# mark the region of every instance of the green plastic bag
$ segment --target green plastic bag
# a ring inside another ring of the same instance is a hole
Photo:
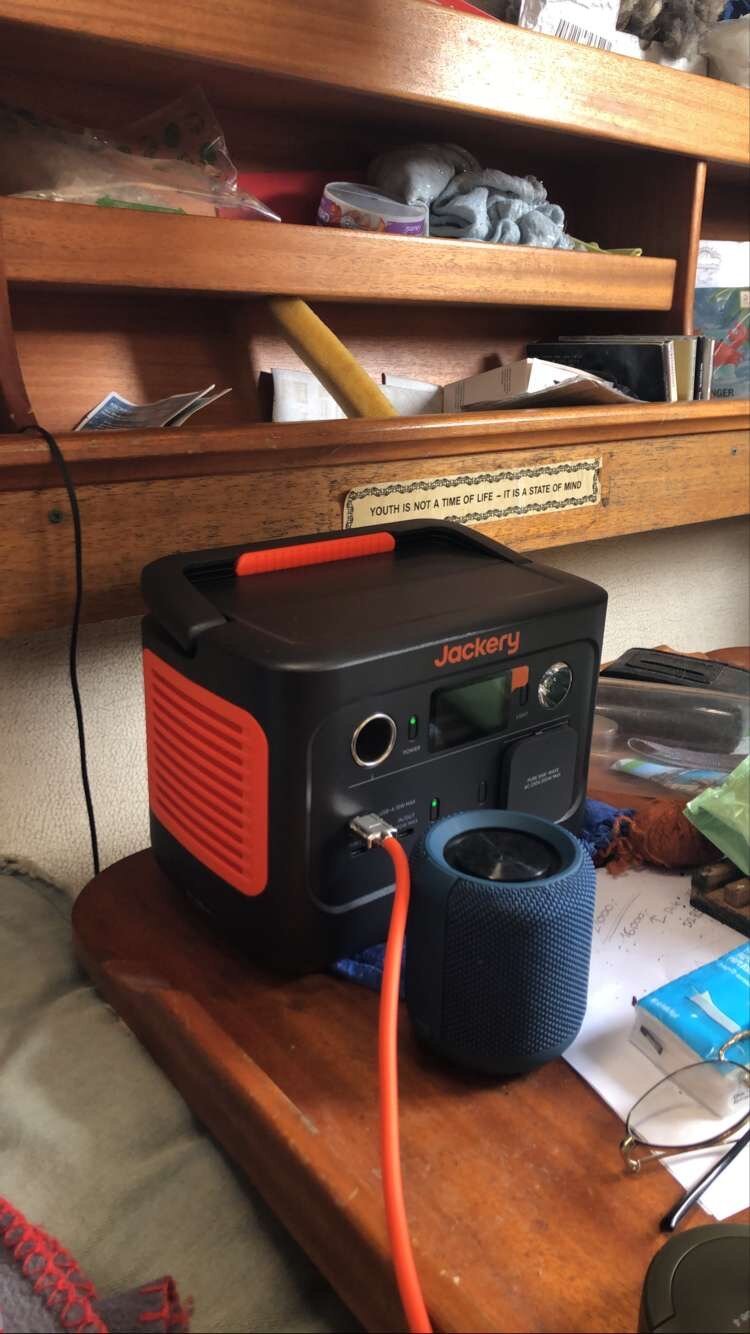
[[[708,788],[686,805],[685,814],[697,829],[717,847],[746,875],[750,875],[750,755],[739,764],[721,786]]]

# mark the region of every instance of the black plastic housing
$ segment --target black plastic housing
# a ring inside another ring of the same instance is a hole
[[[249,896],[216,875],[152,812],[152,845],[158,860],[175,882],[230,931],[243,949],[272,965],[295,971],[313,970],[385,938],[393,886],[387,857],[364,851],[349,829],[350,818],[365,811],[377,811],[395,825],[408,851],[435,817],[469,807],[514,805],[576,829],[581,819],[607,594],[594,584],[536,563],[458,524],[409,522],[356,531],[355,537],[386,532],[394,538],[393,551],[245,576],[235,574],[235,561],[242,553],[338,541],[341,532],[176,555],[146,566],[141,584],[149,613],[143,621],[143,647],[197,686],[253,715],[268,742],[267,882],[263,892]],[[507,672],[505,725],[461,744],[434,751],[429,744],[434,692],[485,680]],[[352,740],[357,728],[372,714],[385,714],[395,725],[395,745],[381,764],[363,769],[353,757]],[[551,709],[541,705],[537,691],[544,673],[559,662],[570,665],[573,681],[565,701]]]

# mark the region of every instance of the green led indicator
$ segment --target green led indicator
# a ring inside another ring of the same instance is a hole
[[[412,715],[409,719],[409,725],[413,727],[417,725],[417,719],[416,715]]]
[[[438,799],[434,797],[431,801],[431,806],[434,810],[438,805]]]

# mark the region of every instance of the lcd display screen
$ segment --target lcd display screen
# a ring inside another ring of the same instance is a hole
[[[511,691],[511,673],[506,671],[460,686],[438,690],[432,694],[429,734],[430,749],[438,751],[503,731],[507,724]]]

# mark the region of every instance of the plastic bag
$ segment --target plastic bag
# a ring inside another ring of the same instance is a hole
[[[238,189],[236,169],[230,158],[220,127],[200,90],[195,90],[182,99],[124,129],[118,137],[37,117],[31,112],[0,105],[0,194],[117,207],[280,221],[277,215],[256,197]]]
[[[691,801],[685,808],[685,814],[694,826],[711,842],[717,847],[746,875],[750,875],[750,757],[746,757],[727,778],[721,787],[709,788]]]
[[[176,160],[211,169],[232,190],[237,184],[237,170],[230,157],[221,126],[201,89],[195,86],[174,102],[132,123],[123,131],[121,144],[115,145],[125,151],[150,159],[154,158]]]

